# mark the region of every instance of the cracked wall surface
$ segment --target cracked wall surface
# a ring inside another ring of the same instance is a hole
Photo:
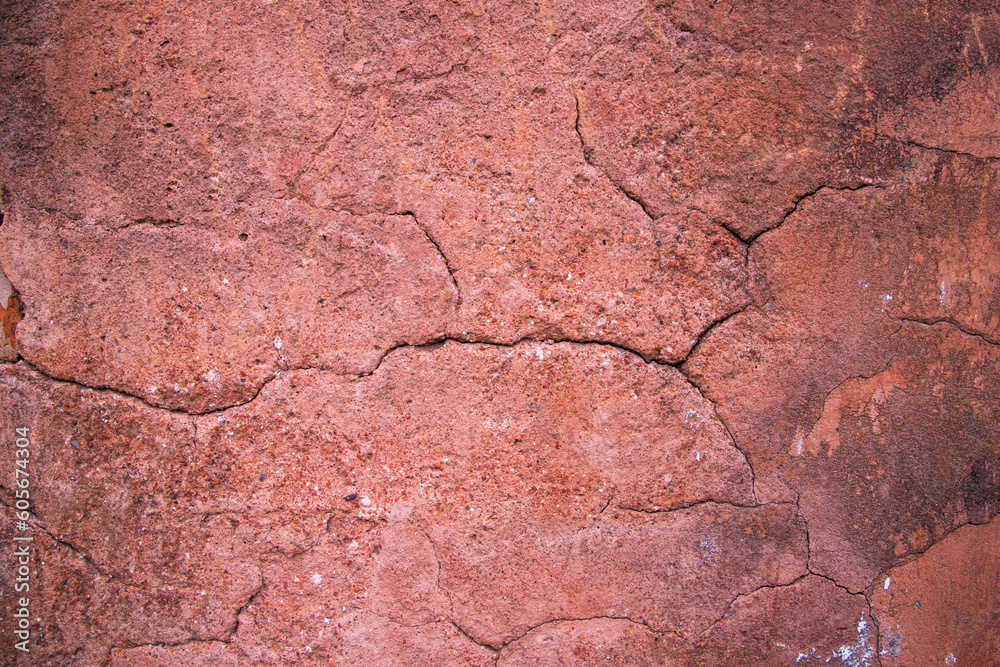
[[[219,2],[16,0],[0,5],[0,452],[0,595],[0,664],[132,667],[223,665],[847,665],[851,666],[1000,665],[1000,89],[1000,6],[998,2],[639,0],[612,3],[265,0]],[[14,543],[31,533],[31,653],[16,650]],[[30,429],[31,528],[18,518],[15,428]]]

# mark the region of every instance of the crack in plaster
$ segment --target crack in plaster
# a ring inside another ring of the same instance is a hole
[[[621,505],[617,506],[622,510],[646,514],[661,515],[699,507],[705,505],[712,505],[743,509],[754,509],[764,507],[779,505],[792,505],[797,506],[797,503],[793,503],[785,501],[777,501],[761,503],[757,502],[755,497],[753,505],[744,505],[728,501],[723,501],[712,499],[706,499],[693,502],[675,507],[655,510]]]
[[[290,182],[286,184],[286,192],[278,199],[286,199],[293,197],[300,199],[311,206],[315,208],[313,204],[307,201],[298,191],[298,184],[302,176],[311,169],[317,156],[324,151],[337,135],[343,124],[351,108],[351,101],[349,97],[346,103],[344,112],[334,129],[327,136],[322,139],[317,147],[311,154],[308,162],[295,174]]]
[[[53,374],[38,367],[33,362],[22,356],[17,365],[22,364],[33,372],[52,382],[67,384],[83,389],[117,396],[123,399],[136,401],[149,408],[183,416],[207,416],[215,414],[220,414],[228,410],[246,405],[256,399],[265,386],[278,377],[281,371],[277,371],[271,376],[264,379],[260,387],[256,388],[252,396],[243,401],[201,412],[194,412],[179,408],[172,408],[151,403],[143,397],[110,386],[100,385],[90,385],[74,379]]]
[[[461,306],[463,301],[461,293],[461,289],[455,275],[455,271],[447,257],[436,239],[431,234],[425,225],[421,224],[414,211],[404,211],[398,215],[401,215],[410,217],[426,238],[434,247],[444,263],[446,269],[457,294],[457,301],[456,306]]]
[[[115,577],[110,574],[87,553],[70,542],[55,535],[51,532],[42,524],[35,519],[35,526],[39,528],[57,544],[69,549],[78,555],[81,560],[83,560],[100,573],[101,575],[110,580]]]
[[[139,226],[146,226],[164,228],[172,228],[184,226],[182,222],[172,219],[159,219],[148,216],[136,219],[128,223],[119,227],[114,228],[112,231],[119,231]]]
[[[532,632],[544,626],[556,623],[569,622],[582,622],[598,620],[617,620],[626,621],[635,625],[642,627],[656,635],[667,635],[679,637],[675,632],[671,631],[657,632],[653,631],[645,621],[638,621],[626,616],[615,616],[597,615],[599,616],[572,618],[556,618],[547,620],[536,624],[530,627],[519,635],[503,643],[497,651],[501,652],[514,643],[520,640]]]
[[[222,641],[227,644],[233,645],[236,639],[240,624],[240,616],[254,603],[265,587],[265,582],[263,576],[258,569],[258,575],[260,582],[256,588],[248,598],[246,603],[237,608],[234,617],[233,625],[228,637]]]
[[[876,134],[876,137],[880,136],[891,141],[895,141],[904,145],[920,149],[969,158],[981,162],[995,161],[1000,160],[1000,156],[988,155],[977,155],[972,153],[925,144],[914,140],[903,140],[892,136]]]
[[[573,87],[572,92],[575,104],[575,115],[574,128],[580,143],[585,163],[595,169],[601,174],[624,196],[639,206],[650,221],[655,222],[658,218],[639,195],[630,191],[621,183],[592,161],[593,148],[588,146],[584,139],[580,123],[582,117],[579,91]],[[725,230],[740,243],[747,242],[734,229],[706,215],[711,223]],[[688,205],[686,209],[705,214],[696,206]]]
[[[956,531],[967,525],[986,525],[998,515],[980,522],[967,520],[949,529],[938,539],[932,541],[924,548],[907,553],[902,556],[897,557],[897,563],[887,568],[890,569],[910,563],[924,555],[928,550],[947,539]],[[998,345],[982,335],[969,332],[953,322],[947,319],[928,321],[910,318],[899,318],[900,326],[887,337],[899,336],[904,324],[908,322],[930,327],[939,324],[945,324],[957,331],[970,337],[979,339],[985,343],[994,346]],[[857,380],[870,380],[887,371],[893,362],[889,359],[878,367],[871,375],[853,375],[846,378],[829,390],[823,400],[824,408],[831,395],[849,382]],[[807,545],[809,557],[807,564],[811,573],[827,579],[849,592],[848,588],[835,581],[832,577],[813,570],[811,562],[811,540],[807,517],[801,512],[800,499],[800,492],[797,488],[793,488],[796,494],[796,504],[800,509],[799,515],[806,524]],[[854,595],[861,594],[870,588],[885,574],[887,570],[878,574],[858,593],[850,593]],[[725,422],[720,417],[720,421],[726,426]]]
[[[768,584],[762,585],[746,593],[739,593],[727,603],[726,607],[722,614],[699,634],[700,637],[707,636],[713,628],[728,617],[732,609],[732,606],[741,599],[749,597],[763,590],[772,590],[788,588],[797,584],[813,574],[807,568],[805,572],[790,582],[785,584]]]
[[[983,333],[978,333],[968,330],[958,323],[950,317],[931,319],[923,319],[912,317],[903,317],[898,320],[902,323],[911,323],[918,324],[930,327],[940,324],[945,324],[957,331],[969,337],[976,338],[989,345],[994,346],[1000,346],[1000,339],[995,340]]]
[[[816,196],[825,190],[836,192],[856,192],[871,188],[882,190],[886,189],[885,185],[874,183],[862,183],[857,185],[839,186],[821,185],[797,197],[783,215],[781,220],[775,225],[762,230],[744,240],[748,245],[748,255],[751,246],[758,242],[761,236],[781,228],[790,217],[798,211],[804,202]]]
[[[502,648],[498,649],[492,645],[477,640],[459,624],[452,619],[448,619],[446,622],[453,626],[458,632],[471,642],[494,654],[495,658],[494,663],[499,659],[499,653]]]

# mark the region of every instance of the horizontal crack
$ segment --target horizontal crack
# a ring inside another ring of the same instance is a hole
[[[675,364],[662,361],[645,355],[638,351],[623,345],[603,340],[583,340],[568,338],[548,338],[524,337],[509,343],[499,342],[489,340],[469,339],[452,336],[445,336],[420,344],[401,343],[388,348],[371,371],[355,375],[355,377],[367,377],[377,372],[384,360],[390,355],[398,350],[407,348],[416,349],[425,349],[434,348],[449,342],[465,345],[481,345],[505,348],[512,348],[525,343],[552,344],[565,343],[579,345],[609,347],[639,358],[645,363],[676,368]]]
[[[1000,339],[995,340],[985,334],[970,331],[950,318],[929,318],[925,319],[912,317],[907,317],[899,318],[900,323],[912,323],[927,326],[932,326],[940,324],[945,324],[965,335],[970,337],[977,338],[986,343],[992,346],[1000,346]]]
[[[706,505],[714,505],[742,509],[750,509],[780,505],[786,505],[795,506],[795,503],[784,501],[778,501],[762,503],[757,502],[755,497],[755,504],[749,505],[743,505],[728,501],[723,501],[712,499],[701,500],[675,507],[656,510],[619,505],[619,508],[623,510],[647,514],[669,514],[675,512],[694,508]]]
[[[53,374],[43,370],[27,359],[22,356],[20,363],[33,372],[52,382],[67,384],[91,391],[114,395],[124,399],[128,399],[137,401],[149,408],[175,414],[196,417],[222,413],[230,409],[243,406],[255,400],[265,386],[277,378],[280,371],[264,379],[261,385],[246,400],[200,412],[187,410],[180,408],[173,408],[152,403],[143,397],[114,387],[103,385],[89,385],[74,379]]]
[[[912,140],[902,140],[886,135],[877,135],[893,141],[897,141],[904,145],[926,150],[964,157],[979,161],[993,161],[1000,160],[1000,156],[986,155],[978,155],[953,149],[948,149],[938,146],[933,146]]]
[[[180,221],[172,219],[156,219],[148,216],[138,219],[136,219],[124,225],[115,228],[114,231],[118,231],[132,228],[138,226],[148,226],[166,228],[180,227],[184,225]]]
[[[180,640],[173,642],[168,641],[160,642],[152,642],[132,644],[117,645],[109,647],[109,653],[118,650],[129,650],[145,648],[172,648],[196,644],[227,643],[220,640],[214,639],[198,639],[192,638],[190,639]]]

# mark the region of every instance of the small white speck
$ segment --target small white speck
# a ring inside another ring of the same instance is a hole
[[[203,375],[204,379],[209,382],[216,382],[220,377],[218,373],[213,369],[211,369]]]
[[[700,462],[701,458],[701,452],[696,452],[696,460]]]
[[[371,505],[372,501],[368,498],[366,497],[362,497],[359,502],[361,506],[367,507]]]
[[[957,660],[953,653],[949,653],[946,657],[945,662],[945,664],[949,665],[953,665],[957,663]]]
[[[891,580],[891,578],[887,577],[884,582],[884,590],[888,590],[890,586]]]
[[[228,286],[229,285],[229,281],[228,278],[223,278],[222,282],[223,284]]]
[[[182,286],[181,289],[182,292],[188,292],[188,288],[186,286]]]
[[[276,337],[274,341],[274,345],[276,349],[281,350],[283,346],[283,343],[280,337]]]
[[[317,573],[312,575],[311,580],[313,584],[319,585],[322,581],[322,576]]]

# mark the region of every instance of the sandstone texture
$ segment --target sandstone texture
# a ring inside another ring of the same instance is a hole
[[[596,3],[283,0],[97,2],[14,0],[0,5],[0,189],[0,664],[120,667],[286,665],[662,666],[825,665],[896,667],[1000,665],[1000,107],[1000,6],[998,2],[653,0]]]

